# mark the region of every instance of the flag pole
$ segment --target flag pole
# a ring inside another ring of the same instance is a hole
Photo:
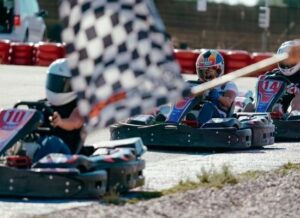
[[[228,82],[238,78],[241,77],[249,75],[258,71],[266,68],[272,65],[288,59],[290,54],[286,53],[281,53],[283,54],[277,54],[271,57],[250,65],[220,77],[207,82],[203,83],[200,85],[192,87],[192,93],[194,96],[198,96],[202,94],[204,92],[208,90],[221,85]]]

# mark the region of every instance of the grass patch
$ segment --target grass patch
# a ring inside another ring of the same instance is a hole
[[[134,204],[142,200],[149,200],[154,198],[158,198],[162,196],[163,194],[164,193],[157,191],[158,192],[153,191],[155,192],[138,192],[135,197],[131,198],[128,198],[127,202],[125,203]]]
[[[238,183],[256,179],[267,172],[261,171],[248,171],[243,173],[237,174],[232,172],[229,166],[224,165],[220,171],[214,169],[206,170],[202,167],[201,172],[197,177],[196,180],[189,180],[181,181],[173,187],[165,190],[154,192],[136,192],[133,196],[125,197],[121,197],[117,192],[112,192],[106,195],[102,199],[102,201],[109,204],[122,205],[127,203],[134,204],[142,200],[148,200],[171,194],[189,191],[190,190],[195,190],[201,188],[216,188],[220,189],[227,185],[234,185]],[[300,164],[294,164],[290,162],[283,165],[278,169],[274,171],[281,173],[286,173],[290,170],[295,170],[300,171]]]
[[[144,191],[138,192],[134,192],[134,194],[131,193],[131,194],[121,196],[119,193],[110,191],[111,192],[105,195],[101,198],[101,202],[108,204],[121,205],[123,205],[127,203],[130,204],[134,204],[138,202],[143,200],[143,201],[161,197],[163,194],[163,193],[158,191],[148,192],[142,192]]]
[[[186,180],[188,181],[182,181],[178,184],[172,188],[163,191],[161,192],[165,195],[174,193],[183,192],[190,190],[194,190],[202,187],[206,188],[210,188],[214,187],[219,189],[224,187],[226,185],[232,185],[236,184],[240,181],[239,180],[237,176],[233,174],[229,167],[225,164],[220,172],[213,169],[212,169],[208,171],[202,168],[201,172],[202,173],[198,175],[196,180],[194,181]]]
[[[289,162],[286,164],[285,164],[281,167],[278,169],[287,170],[292,170],[290,169],[295,170],[300,170],[300,164],[296,164]]]
[[[111,191],[107,193],[101,198],[101,202],[108,204],[121,205],[125,204],[126,202],[127,201],[122,198],[121,199],[120,193],[114,190],[112,191]]]
[[[283,165],[278,169],[276,171],[280,173],[283,173],[284,175],[288,173],[288,171],[293,170],[300,171],[300,164],[297,164],[289,162]]]
[[[244,172],[238,175],[240,183],[241,182],[243,182],[256,179],[260,176],[264,174],[266,172],[262,171],[247,171],[245,172]]]

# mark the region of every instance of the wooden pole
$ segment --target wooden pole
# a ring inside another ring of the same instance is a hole
[[[266,68],[274,64],[279,63],[279,62],[288,60],[290,54],[286,53],[282,53],[284,54],[277,54],[272,57],[265,59],[261,61],[248,66],[235,71],[225,75],[212,80],[201,84],[201,85],[196,86],[192,87],[192,93],[194,96],[198,96],[202,94],[204,92],[211,89],[216,87],[240,77],[247,76],[258,71]]]

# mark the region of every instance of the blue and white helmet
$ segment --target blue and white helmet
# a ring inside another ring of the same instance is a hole
[[[199,55],[196,61],[196,70],[199,80],[203,82],[206,82],[212,79],[209,77],[212,75],[206,73],[209,69],[213,69],[216,70],[217,76],[218,77],[222,76],[224,73],[224,59],[222,55],[216,50],[212,49],[208,49],[210,50],[206,50]]]
[[[46,95],[47,99],[51,105],[57,106],[61,106],[66,104],[69,103],[77,98],[77,93],[72,90],[70,82],[71,74],[69,69],[65,58],[63,58],[55,61],[50,65],[47,72],[46,87]]]
[[[278,64],[278,67],[282,74],[286,76],[290,76],[296,73],[300,70],[300,62],[296,64],[292,65],[288,65],[283,62],[282,62]],[[290,48],[296,45],[300,45],[300,40],[290,40],[292,41],[287,41],[281,44],[281,45],[277,51],[277,54],[281,54],[285,52],[288,52]]]

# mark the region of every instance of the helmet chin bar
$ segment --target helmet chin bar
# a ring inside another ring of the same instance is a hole
[[[290,68],[282,68],[279,64],[278,68],[279,66],[279,69],[283,75],[287,76],[291,76],[300,71],[300,63],[299,63],[295,65]]]
[[[215,76],[210,75],[205,77],[205,81],[209,81],[215,79],[216,78],[216,74]]]

